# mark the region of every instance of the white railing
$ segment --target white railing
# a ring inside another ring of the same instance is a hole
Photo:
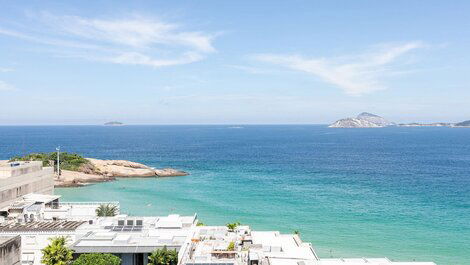
[[[106,205],[108,204],[115,205],[119,206],[119,202],[117,201],[112,201],[110,202],[60,202],[59,205],[64,206],[69,205],[73,206],[74,205],[100,205],[104,204]]]

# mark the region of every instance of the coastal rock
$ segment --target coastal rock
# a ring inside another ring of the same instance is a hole
[[[140,163],[124,160],[103,160],[91,158],[87,158],[91,165],[94,169],[94,173],[109,177],[137,177],[172,176],[183,176],[188,175],[188,173],[174,169],[170,168],[160,169],[156,169],[152,168]]]
[[[109,177],[149,177],[157,175],[154,169],[139,163],[123,160],[102,160],[98,159],[88,158],[87,159],[94,168],[96,173]]]
[[[355,118],[349,118],[341,119],[330,125],[329,127],[334,128],[371,128],[384,127],[394,125],[394,123],[392,123],[381,117],[377,115],[365,112],[364,112],[360,114]]]
[[[54,187],[78,187],[86,185],[92,183],[101,182],[105,182],[115,180],[115,178],[96,174],[89,174],[81,172],[66,170],[61,170],[61,174],[60,177],[55,179]]]
[[[111,181],[117,178],[160,177],[185,176],[190,174],[186,172],[170,168],[156,169],[149,167],[143,164],[125,160],[103,160],[92,158],[86,158],[89,163],[85,164],[77,171],[61,170],[61,177],[55,180],[55,187],[76,187],[85,185],[90,183]]]
[[[170,168],[167,168],[163,169],[156,169],[155,172],[158,177],[165,177],[180,176],[184,176],[189,175],[188,173],[183,171],[177,170]]]

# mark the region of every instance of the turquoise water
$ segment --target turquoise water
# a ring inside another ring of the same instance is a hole
[[[69,152],[78,152],[90,157],[133,160],[157,167],[176,167],[190,172],[191,176],[156,179],[126,179],[79,188],[56,189],[56,193],[63,195],[63,201],[118,200],[124,212],[136,215],[161,215],[170,213],[191,214],[196,212],[205,224],[223,224],[234,221],[249,224],[256,229],[279,230],[285,232],[300,231],[303,239],[312,242],[321,257],[388,257],[394,260],[434,261],[440,264],[470,264],[470,129],[440,128],[331,129],[324,126],[305,126],[244,126],[240,129],[223,126],[135,126],[113,127],[89,126],[39,127],[0,127],[0,159],[35,151],[52,151],[57,144]]]

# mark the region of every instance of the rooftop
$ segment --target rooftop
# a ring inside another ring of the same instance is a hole
[[[6,245],[12,241],[16,240],[14,239],[21,237],[18,235],[16,236],[0,236],[0,248],[4,246],[5,245]]]
[[[87,222],[81,221],[33,221],[35,222],[9,224],[0,226],[0,233],[19,232],[28,232],[35,231],[39,232],[50,231],[75,231],[78,227]]]
[[[195,226],[197,221],[196,216],[185,216],[173,215],[161,217],[131,217],[124,215],[119,215],[114,217],[99,218],[94,224],[88,224],[81,229],[84,234],[73,244],[72,248],[79,253],[97,252],[114,253],[118,253],[122,252],[129,253],[135,253],[150,252],[159,247],[167,246],[169,248],[179,249],[182,244],[191,237],[191,229]]]

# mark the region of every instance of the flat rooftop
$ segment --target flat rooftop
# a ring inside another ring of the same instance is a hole
[[[30,232],[35,231],[33,232],[56,231],[74,231],[80,226],[87,222],[83,221],[35,221],[33,222],[23,223],[19,223],[11,224],[0,226],[0,233],[19,232]]]
[[[78,253],[100,252],[109,253],[136,253],[151,252],[157,248],[161,248],[165,246],[169,248],[179,249],[184,242],[190,239],[192,228],[196,225],[197,219],[196,215],[192,216],[186,216],[172,215],[160,217],[139,217],[133,216],[119,215],[114,217],[99,218],[95,223],[83,226],[78,231],[84,234],[71,246]]]
[[[0,179],[4,178],[3,179],[17,176],[34,172],[41,171],[42,169],[42,165],[43,165],[41,161],[25,161],[5,162],[3,159],[0,165]]]

